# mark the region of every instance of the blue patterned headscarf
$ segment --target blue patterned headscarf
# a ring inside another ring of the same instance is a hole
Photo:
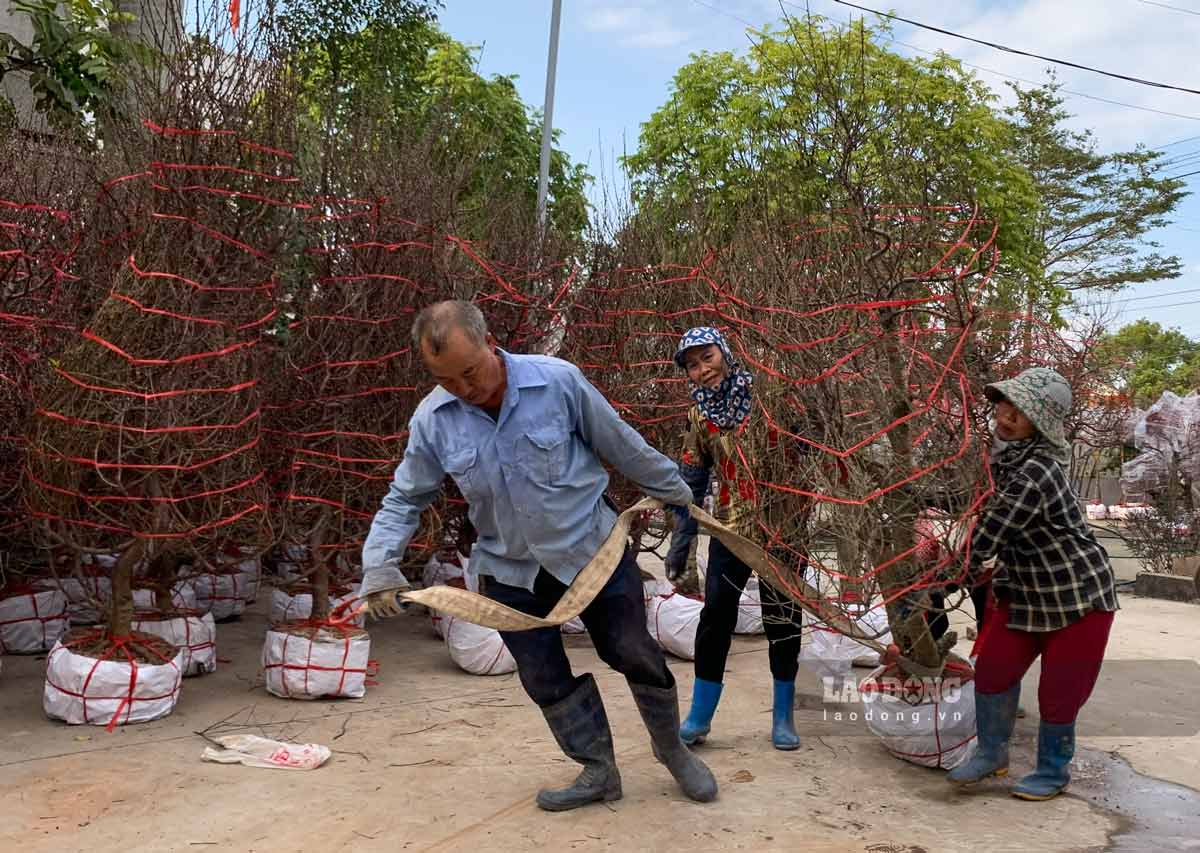
[[[721,352],[729,370],[717,389],[711,390],[692,383],[691,395],[708,421],[722,430],[733,430],[747,419],[751,411],[753,376],[742,368],[734,358],[724,338],[717,329],[710,327],[695,327],[683,335],[674,356],[674,361],[681,368],[685,368],[684,353],[690,348],[715,344]]]

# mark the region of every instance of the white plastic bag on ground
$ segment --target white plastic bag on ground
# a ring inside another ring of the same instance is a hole
[[[197,593],[189,580],[180,580],[171,587],[171,604],[174,609],[181,610],[208,609],[199,607]],[[150,610],[156,608],[156,594],[154,590],[149,588],[133,588],[134,608]]]
[[[1108,509],[1103,503],[1089,503],[1086,507],[1086,515],[1088,520],[1106,520],[1108,517]]]
[[[42,653],[53,648],[58,640],[69,628],[66,597],[60,589],[39,585],[32,585],[10,590],[5,598],[0,598],[0,654],[29,654]]]
[[[272,592],[269,614],[269,622],[273,624],[292,621],[301,621],[309,619],[312,613],[313,596],[311,592],[303,592],[294,594],[276,587]],[[353,607],[357,594],[356,589],[336,597],[331,594],[329,607],[331,615],[339,606],[344,604],[349,608]],[[358,627],[363,627],[365,623],[365,612],[352,618],[351,623]]]
[[[516,671],[516,663],[497,630],[481,626],[453,617],[448,616],[443,619],[446,646],[453,662],[466,672],[477,675],[500,675]]]
[[[82,579],[71,576],[60,576],[59,587],[67,598],[68,606],[68,614],[73,625],[88,625],[103,621],[107,615],[107,608],[111,594],[111,582],[108,577],[85,574]]]
[[[927,680],[924,687],[916,687],[888,676],[893,671],[881,666],[871,673],[860,687],[864,717],[869,728],[895,757],[922,766],[951,770],[970,758],[976,747],[976,732],[974,683],[959,684],[951,679],[943,680],[939,688],[933,688]]]
[[[219,621],[240,616],[244,611],[246,601],[245,590],[245,575],[236,569],[224,572],[200,574],[191,581],[196,593],[196,606],[201,610],[212,612],[214,620]]]
[[[693,660],[695,656],[696,633],[701,612],[703,608],[703,602],[678,594],[673,593],[665,596],[653,596],[647,606],[647,627],[650,633],[664,650],[673,655],[688,660]]]
[[[150,721],[169,715],[178,701],[185,651],[180,649],[171,661],[158,664],[138,663],[135,667],[122,658],[103,661],[77,653],[58,642],[47,657],[43,704],[47,716],[72,724],[113,725]]]
[[[228,764],[239,763],[247,766],[274,769],[314,770],[325,763],[332,754],[330,748],[317,744],[299,744],[277,741],[249,734],[232,734],[214,738],[222,748],[207,747],[202,754],[202,760]]]
[[[169,614],[167,618],[161,618],[149,613],[138,613],[131,626],[135,630],[161,637],[184,651],[182,670],[185,677],[214,672],[217,666],[216,641],[216,627],[212,614],[193,611],[187,613]]]
[[[758,577],[753,575],[748,580],[740,599],[739,603],[737,620],[734,632],[738,634],[761,634],[765,633],[762,610],[760,585]]]
[[[338,629],[334,628],[306,629],[302,633],[292,633],[273,626],[267,633],[262,652],[262,659],[267,691],[275,696],[304,700],[328,697],[360,698],[365,695],[370,648],[370,638],[366,631],[354,628]]]

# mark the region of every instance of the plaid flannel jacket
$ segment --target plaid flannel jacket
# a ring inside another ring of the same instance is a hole
[[[972,558],[980,562],[994,556],[998,560],[993,583],[997,596],[1010,602],[1010,628],[1032,632],[1046,632],[1064,628],[1093,610],[1114,611],[1119,608],[1111,565],[1107,554],[1084,519],[1079,502],[1060,463],[1043,454],[1036,443],[1029,448],[998,463],[994,468],[998,488],[977,526],[972,541]]]

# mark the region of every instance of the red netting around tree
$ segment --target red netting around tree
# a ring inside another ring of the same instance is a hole
[[[619,262],[593,276],[571,312],[562,354],[580,365],[627,419],[639,427],[656,446],[677,455],[691,402],[685,375],[671,360],[683,331],[701,325],[720,328],[737,359],[755,376],[755,411],[739,435],[737,457],[726,464],[716,502],[719,509],[732,491],[755,507],[749,532],[777,561],[771,581],[800,601],[807,596],[802,579],[833,601],[858,600],[876,590],[891,615],[916,626],[924,588],[965,581],[968,518],[991,493],[985,450],[975,436],[975,397],[963,361],[974,322],[975,302],[996,267],[995,225],[959,208],[890,208],[867,213],[848,210],[791,233],[747,233],[693,266],[652,266]],[[931,549],[922,539],[932,534],[945,546]]]
[[[276,316],[276,257],[298,209],[289,156],[224,131],[194,131],[160,127],[147,121],[145,137],[125,149],[145,156],[145,167],[106,182],[96,214],[103,234],[93,243],[92,271],[111,275],[108,295],[52,369],[54,374],[39,392],[33,416],[26,474],[28,510],[49,542],[78,555],[94,551],[161,557],[164,592],[176,566],[188,557],[198,569],[210,565],[228,544],[265,546],[270,540],[266,480],[260,453],[262,340]],[[114,602],[128,614],[125,589],[114,581]]]
[[[488,259],[483,248],[455,236],[437,233],[402,217],[388,200],[320,199],[306,219],[306,267],[312,284],[296,289],[282,346],[267,431],[274,463],[281,472],[277,492],[285,542],[309,547],[316,561],[328,564],[342,580],[356,577],[362,547],[371,522],[404,451],[410,416],[433,385],[411,343],[411,326],[422,307],[447,298],[473,299],[487,313],[491,328],[502,344],[522,351],[538,347],[553,326],[552,313],[530,293],[535,275]],[[422,528],[409,546],[404,569],[411,577],[447,539],[461,538],[466,506],[450,485],[446,498],[425,515]],[[327,584],[312,567],[306,570],[319,587]],[[551,299],[566,292],[561,285]]]

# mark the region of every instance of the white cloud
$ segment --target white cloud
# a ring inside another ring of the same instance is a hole
[[[1197,88],[1188,70],[1195,67],[1194,54],[1200,39],[1200,18],[1131,1],[1098,4],[1093,0],[1020,0],[1016,3],[976,2],[949,5],[931,0],[908,0],[892,6],[900,15],[961,33],[1023,50],[1129,76]],[[1068,96],[1066,107],[1075,115],[1074,126],[1093,129],[1102,150],[1130,147],[1138,143],[1158,145],[1200,132],[1200,121],[1169,117],[1076,96]],[[1194,95],[1149,87],[1059,65],[1055,72],[1066,89],[1146,108],[1200,117],[1200,98]],[[991,48],[897,23],[895,33],[900,40],[927,49],[941,49],[969,63],[1030,80],[1042,80],[1049,62],[1005,53]],[[979,71],[981,79],[1003,96],[1008,92],[1001,76]],[[829,0],[817,0],[814,6],[831,7]]]
[[[643,49],[664,49],[678,46],[692,38],[692,33],[676,24],[671,15],[660,10],[651,10],[638,6],[610,6],[604,5],[589,10],[583,17],[584,27],[590,31],[614,34],[622,46]]]
[[[689,32],[669,27],[660,27],[641,31],[627,37],[625,41],[629,46],[644,48],[667,48],[676,46],[685,42],[692,36]]]
[[[616,8],[609,7],[592,10],[585,16],[584,23],[586,28],[593,31],[606,32],[627,30],[634,26],[643,14],[642,10],[636,7]]]

